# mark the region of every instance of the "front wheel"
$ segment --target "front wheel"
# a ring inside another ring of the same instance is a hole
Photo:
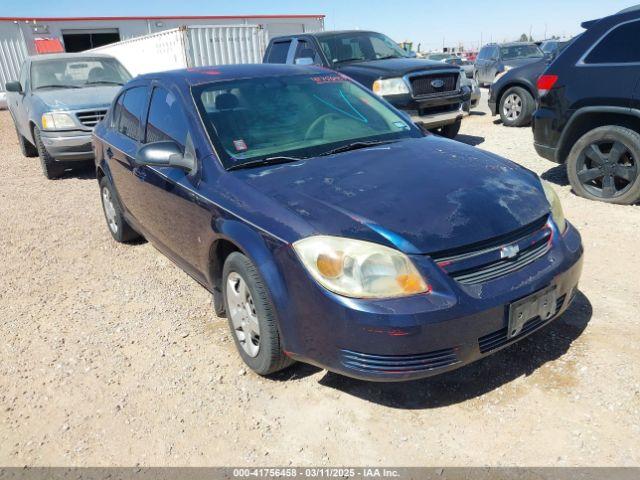
[[[583,197],[604,202],[629,205],[640,201],[640,134],[633,130],[623,127],[610,125],[597,128],[585,134],[575,144],[567,157],[567,175],[575,193]]]
[[[236,252],[229,254],[223,268],[223,295],[230,328],[238,351],[245,364],[259,375],[267,375],[283,369],[292,364],[293,360],[286,356],[282,349],[279,332],[277,326],[275,310],[270,300],[267,289],[255,265],[243,254]]]
[[[34,127],[33,134],[43,173],[47,179],[56,179],[63,175],[65,169],[63,165],[56,161],[47,151],[41,138],[40,130],[36,127]]]
[[[14,124],[21,152],[24,157],[38,157],[38,151],[36,147],[32,144],[19,132],[18,128]]]
[[[433,132],[441,136],[451,139],[455,138],[458,134],[461,127],[462,120],[460,119],[455,122],[451,124],[443,126],[433,130]]]
[[[533,112],[535,108],[535,101],[532,95],[526,90],[520,87],[511,87],[501,96],[499,107],[499,112],[503,125],[510,127],[521,127],[530,123]]]

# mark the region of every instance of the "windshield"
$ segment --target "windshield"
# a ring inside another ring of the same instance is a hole
[[[334,65],[339,64],[361,61],[369,61],[393,58],[408,58],[408,53],[397,45],[394,41],[384,35],[379,33],[363,32],[359,33],[353,33],[330,36],[323,36],[318,39],[325,55]]]
[[[372,94],[343,76],[332,72],[323,74],[252,78],[201,85],[193,88],[193,95],[204,123],[225,167],[236,167],[242,164],[282,156],[301,158],[313,157],[354,142],[392,141],[407,138],[418,138],[422,136],[418,129]]]
[[[83,58],[73,57],[34,61],[31,66],[31,75],[32,89],[55,88],[80,88],[88,86],[104,84],[122,85],[132,77],[119,62],[112,58],[90,57]]]
[[[544,57],[543,52],[534,44],[524,44],[520,45],[515,45],[503,47],[500,48],[501,56],[503,60],[509,60],[529,58],[540,58]]]

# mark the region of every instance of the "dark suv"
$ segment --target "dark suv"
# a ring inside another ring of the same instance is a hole
[[[539,103],[532,122],[536,150],[541,156],[559,163],[566,163],[568,177],[575,192],[582,197],[611,203],[632,204],[640,200],[639,160],[640,156],[640,38],[640,8],[636,7],[614,15],[581,24],[587,30],[569,45],[538,80]]]
[[[415,123],[424,129],[432,130],[448,138],[455,138],[460,128],[462,119],[469,111],[473,84],[458,66],[411,57],[390,38],[380,33],[365,31],[329,31],[325,32],[279,37],[272,39],[265,52],[264,63],[274,63],[321,66],[335,70],[357,81],[405,113]]]
[[[513,68],[544,59],[544,54],[536,44],[531,42],[511,42],[513,43],[495,44],[486,44],[480,51],[475,62],[475,77],[476,83],[480,86],[493,83],[496,78]]]

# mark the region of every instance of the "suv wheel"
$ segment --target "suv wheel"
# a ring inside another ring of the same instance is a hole
[[[501,97],[499,108],[499,112],[503,125],[510,127],[519,127],[524,126],[530,123],[532,114],[535,107],[535,102],[533,97],[528,91],[521,87],[511,87]]]
[[[103,209],[108,228],[112,236],[118,243],[125,243],[138,239],[140,236],[128,223],[125,219],[121,207],[111,184],[105,175],[99,182],[100,192]]]
[[[625,204],[632,204],[640,201],[640,167],[638,163],[640,159],[640,134],[627,128],[612,125],[597,128],[587,133],[578,140],[573,147],[567,159],[567,174],[575,193],[586,198],[610,203]]]
[[[34,127],[33,134],[43,173],[47,179],[55,179],[63,175],[65,169],[63,164],[56,161],[47,151],[42,141],[38,127]]]
[[[237,348],[245,364],[259,375],[267,375],[283,369],[295,362],[284,354],[280,341],[280,335],[277,327],[275,310],[271,303],[267,290],[255,266],[247,257],[240,253],[234,251],[226,260],[223,269],[223,295],[230,328]]]
[[[37,148],[26,139],[18,130],[17,126],[14,124],[21,152],[23,156],[28,157],[38,157],[38,152]]]

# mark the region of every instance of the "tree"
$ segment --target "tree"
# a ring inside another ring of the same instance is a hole
[[[522,42],[526,42],[528,41],[528,37],[524,32],[520,37],[520,41]]]

